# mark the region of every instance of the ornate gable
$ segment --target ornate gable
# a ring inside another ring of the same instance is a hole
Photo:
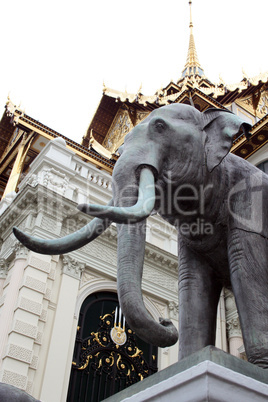
[[[124,140],[125,135],[134,127],[129,114],[128,110],[124,110],[123,108],[120,108],[117,113],[107,134],[104,140],[102,145],[108,150],[111,152],[115,152],[123,142]]]

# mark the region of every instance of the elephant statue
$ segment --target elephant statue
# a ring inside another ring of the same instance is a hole
[[[9,384],[3,383],[0,382],[0,401],[3,402],[41,402],[24,391],[16,387]]]
[[[152,318],[144,306],[141,290],[141,283],[145,249],[146,219],[153,211],[178,229],[179,281],[179,360],[209,345],[215,344],[217,306],[222,288],[231,286],[235,295],[248,361],[268,369],[268,245],[267,222],[268,176],[245,160],[229,153],[234,137],[242,133],[249,135],[250,125],[226,109],[211,109],[201,112],[191,105],[173,104],[158,108],[126,135],[124,144],[119,150],[120,156],[113,169],[113,200],[106,206],[81,204],[77,207],[82,211],[95,217],[89,224],[76,232],[60,239],[48,240],[34,238],[14,228],[15,236],[31,250],[46,254],[62,254],[83,246],[98,236],[113,222],[117,222],[118,238],[118,295],[121,308],[128,324],[144,340],[161,347],[173,345],[178,340],[178,333],[170,320],[161,318],[159,323]]]

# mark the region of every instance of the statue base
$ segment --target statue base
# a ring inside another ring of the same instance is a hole
[[[212,346],[209,346],[201,350],[173,365],[141,381],[105,400],[107,402],[125,401],[130,402],[153,401],[183,402],[192,401],[198,402],[209,401],[222,401],[222,402],[239,400],[244,401],[267,402],[268,398],[268,370],[259,367],[235,357]]]

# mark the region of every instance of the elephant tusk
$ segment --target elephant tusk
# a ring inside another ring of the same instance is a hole
[[[128,207],[116,207],[110,206],[94,205],[82,204],[78,205],[78,209],[90,215],[94,216],[98,216],[102,218],[107,218],[117,223],[135,223],[147,218],[151,213],[154,207],[155,203],[155,192],[154,175],[151,169],[144,167],[141,171],[140,176],[139,189],[138,200],[136,204],[132,206]]]
[[[109,227],[112,222],[107,219],[94,218],[93,220],[79,230],[73,233],[61,238],[57,239],[50,239],[48,240],[34,237],[27,234],[23,232],[16,227],[13,228],[13,232],[17,239],[24,245],[31,250],[38,253],[52,255],[62,254],[67,253],[82,247],[90,242],[96,238],[101,234]],[[107,205],[112,205],[114,200],[111,200]]]

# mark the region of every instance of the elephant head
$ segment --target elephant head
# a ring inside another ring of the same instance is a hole
[[[49,254],[56,254],[68,252],[84,245],[102,233],[112,221],[117,222],[118,234],[118,295],[121,308],[130,327],[143,339],[161,347],[165,347],[174,344],[178,337],[177,331],[169,319],[160,319],[160,323],[155,322],[145,308],[142,297],[141,286],[145,247],[146,219],[154,209],[171,223],[175,224],[179,214],[173,202],[174,190],[183,183],[191,183],[195,185],[203,182],[205,177],[210,176],[228,153],[231,147],[233,138],[241,128],[247,130],[249,125],[227,110],[211,109],[203,113],[191,106],[179,104],[173,104],[155,110],[126,136],[121,155],[114,168],[113,175],[113,201],[108,206],[90,205],[85,204],[77,206],[80,210],[96,217],[86,226],[79,231],[60,239],[47,241],[33,238],[14,228],[14,232],[18,239],[33,251]],[[166,186],[171,182],[171,192]]]

